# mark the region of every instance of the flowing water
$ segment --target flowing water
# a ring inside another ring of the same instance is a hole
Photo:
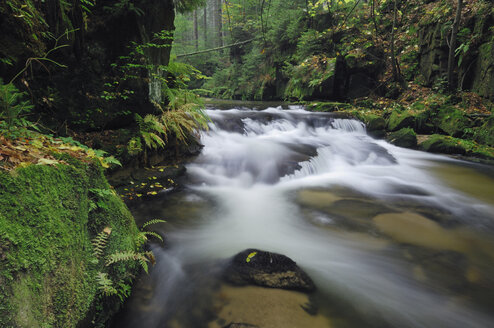
[[[169,221],[157,228],[166,237],[166,246],[151,245],[158,262],[148,276],[143,276],[114,327],[223,327],[235,321],[268,327],[494,327],[494,199],[494,168],[450,158],[397,147],[368,136],[361,122],[324,113],[309,113],[298,107],[257,110],[239,107],[227,110],[209,109],[208,113],[212,120],[209,131],[202,132],[201,139],[204,146],[201,155],[187,165],[186,188],[182,191],[161,196],[133,208],[135,215],[143,221],[155,218],[165,218]],[[255,248],[283,254],[291,258],[312,277],[318,289],[316,293],[308,296],[299,292],[251,287],[234,287],[221,282],[222,261],[247,248]]]

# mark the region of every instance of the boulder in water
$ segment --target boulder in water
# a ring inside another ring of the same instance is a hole
[[[273,288],[290,289],[308,292],[315,291],[315,286],[312,280],[303,270],[298,267],[294,261],[284,255],[253,249],[248,249],[239,253],[232,258],[224,272],[224,276],[225,280],[235,285],[255,285]]]

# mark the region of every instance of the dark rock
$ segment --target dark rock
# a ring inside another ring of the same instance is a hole
[[[351,99],[363,97],[369,95],[376,86],[376,80],[363,73],[356,73],[349,76],[348,86],[347,97]]]
[[[400,147],[411,148],[415,148],[417,145],[417,137],[413,129],[408,128],[404,128],[394,132],[390,133],[388,137],[387,138],[388,141],[393,144]]]
[[[246,323],[231,323],[226,326],[223,327],[225,328],[259,328],[258,326]]]
[[[265,287],[287,289],[298,290],[307,292],[311,292],[315,290],[315,285],[309,276],[302,270],[289,258],[283,255],[254,249],[247,249],[234,256],[230,261],[224,272],[224,279],[229,282],[235,285],[256,285]]]

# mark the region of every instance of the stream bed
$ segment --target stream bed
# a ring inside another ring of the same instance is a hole
[[[154,242],[151,246],[158,263],[138,281],[124,309],[115,320],[114,327],[227,327],[234,322],[264,328],[317,327],[494,327],[494,167],[398,147],[367,136],[363,123],[327,113],[310,113],[295,105],[286,109],[271,107],[261,110],[238,106],[230,109],[207,109],[212,121],[209,131],[201,132],[202,153],[187,165],[184,189],[171,193],[163,193],[130,208],[139,222],[160,218],[168,221],[153,228],[165,237],[165,246]],[[225,284],[220,277],[225,260],[248,248],[255,248],[286,255],[297,263],[315,282],[318,290],[310,295],[295,291]]]

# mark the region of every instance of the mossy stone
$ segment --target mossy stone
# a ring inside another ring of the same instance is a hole
[[[396,131],[405,128],[413,128],[415,125],[415,121],[416,121],[415,117],[411,114],[407,112],[403,112],[396,110],[391,113],[391,114],[388,120],[387,125],[387,129],[390,131]]]
[[[112,230],[105,249],[108,254],[118,251],[135,250],[138,231],[133,218],[126,206],[118,196],[112,193],[99,164],[85,164],[79,161],[77,165],[32,165],[9,172],[0,171],[0,273],[0,327],[75,327],[88,316],[96,300],[104,300],[98,296],[98,286],[95,280],[97,272],[108,271],[111,280],[129,283],[128,278],[137,272],[137,265],[131,262],[106,268],[103,261],[95,259],[91,240],[108,225]],[[94,195],[93,189],[109,191],[102,196]],[[97,203],[97,209],[92,206]]]
[[[444,106],[437,109],[432,110],[430,114],[431,119],[433,124],[441,131],[451,136],[456,137],[462,137],[464,133],[465,129],[471,127],[471,123],[470,121],[463,112],[457,109],[452,106]]]
[[[404,128],[397,131],[393,132],[390,133],[387,138],[388,141],[393,144],[400,147],[411,148],[416,148],[417,144],[417,138],[416,134],[413,129],[409,128]]]
[[[426,151],[435,153],[456,154],[465,155],[467,150],[454,139],[448,136],[435,134],[430,136],[427,140],[420,144],[421,148]]]

